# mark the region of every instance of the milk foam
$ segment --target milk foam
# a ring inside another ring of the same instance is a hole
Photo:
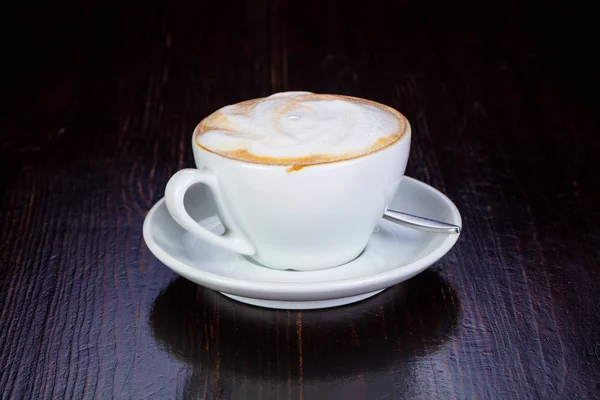
[[[256,158],[256,161],[283,163],[290,161],[302,164],[319,161],[338,160],[354,157],[377,150],[397,140],[404,132],[404,119],[398,112],[373,102],[344,96],[322,95],[305,92],[282,92],[263,98],[227,106],[210,115],[200,124],[196,139],[201,146],[215,152],[244,159]]]

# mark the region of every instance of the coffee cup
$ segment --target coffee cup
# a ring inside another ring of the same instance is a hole
[[[401,113],[387,106],[367,100],[347,96],[314,94],[307,92],[286,92],[225,107],[206,118],[195,128],[192,139],[192,150],[197,168],[180,170],[168,182],[165,193],[166,206],[173,219],[186,230],[210,244],[251,258],[263,266],[276,269],[305,271],[334,267],[352,261],[363,251],[375,227],[395,193],[404,173],[410,149],[411,131],[409,123]],[[207,230],[190,216],[184,205],[185,192],[196,183],[206,185],[214,198],[220,219],[225,227],[225,234],[219,235]]]

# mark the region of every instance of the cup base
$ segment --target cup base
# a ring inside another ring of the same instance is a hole
[[[354,261],[358,258],[364,253],[366,246],[365,246],[355,255],[345,261],[331,265],[321,265],[307,262],[305,265],[292,267],[281,265],[273,265],[269,263],[261,261],[260,257],[252,256],[243,256],[247,261],[252,263],[258,266],[275,270],[283,271],[296,272],[301,272],[323,270],[339,267]]]

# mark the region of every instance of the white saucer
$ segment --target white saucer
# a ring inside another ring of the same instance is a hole
[[[281,309],[314,309],[338,306],[360,301],[376,294],[389,287],[406,280],[425,270],[448,252],[456,242],[459,235],[424,232],[401,226],[382,219],[378,224],[364,252],[355,260],[345,265],[324,270],[302,272],[273,270],[259,265],[247,258],[212,246],[189,234],[172,219],[162,199],[149,212],[144,222],[143,235],[148,248],[162,262],[178,274],[198,284],[221,292],[225,295],[238,301],[258,306]],[[404,177],[389,208],[462,226],[460,214],[456,207],[445,195],[428,185],[412,178]],[[223,229],[216,216],[216,208],[205,187],[199,185],[189,191],[185,202],[189,211],[195,210],[192,216],[204,226],[217,232]]]

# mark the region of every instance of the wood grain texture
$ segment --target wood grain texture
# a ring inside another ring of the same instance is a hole
[[[0,399],[98,398],[317,399],[501,399],[600,399],[600,224],[598,63],[590,53],[594,43],[592,13],[575,5],[556,7],[539,2],[445,3],[430,1],[327,2],[274,0],[197,2],[136,2],[55,1],[33,9],[17,4],[6,6],[2,37],[6,39],[0,97]],[[188,144],[195,123],[219,106],[281,90],[308,90],[361,96],[401,109],[411,122],[415,133],[407,174],[441,189],[456,203],[463,216],[464,232],[454,249],[428,272],[364,302],[331,310],[296,312],[265,310],[243,305],[177,277],[149,253],[141,236],[143,219],[150,207],[163,196],[165,183],[176,170],[194,165]]]

